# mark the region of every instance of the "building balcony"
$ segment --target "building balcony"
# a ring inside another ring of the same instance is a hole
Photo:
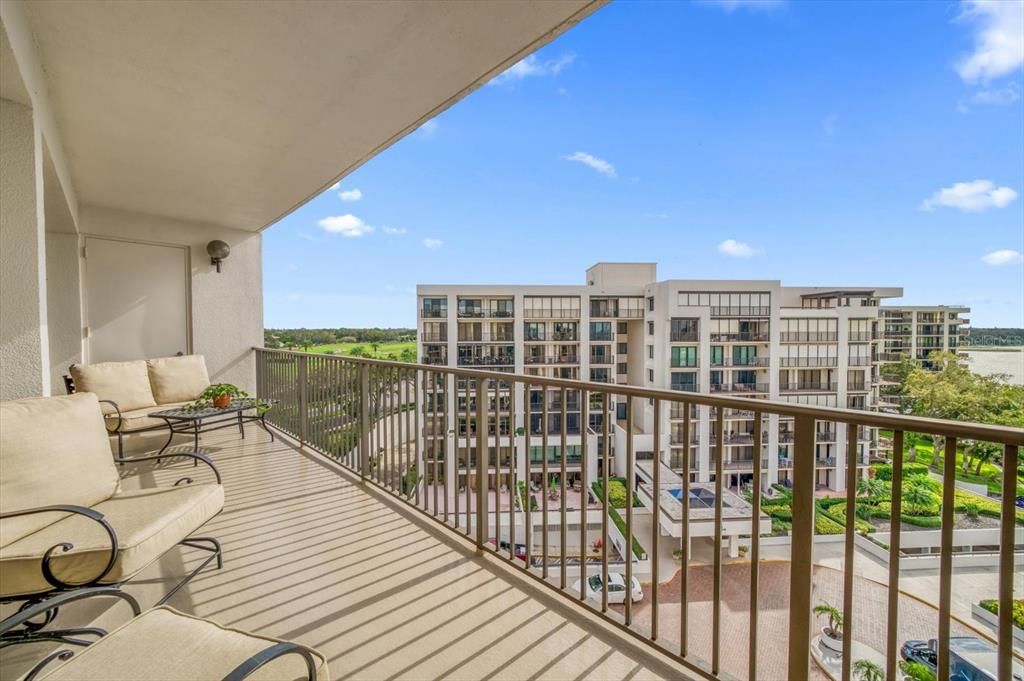
[[[818,382],[813,381],[809,382],[802,382],[783,384],[779,387],[782,392],[835,392],[838,388],[838,383],[834,382]]]
[[[770,362],[770,357],[752,357],[744,358],[724,357],[717,360],[712,358],[710,366],[715,367],[768,367]]]
[[[787,343],[806,343],[835,342],[839,339],[837,332],[782,332],[780,335],[780,342]]]
[[[515,361],[513,356],[471,356],[469,357],[458,357],[458,366],[513,366]]]
[[[428,332],[424,332],[420,334],[421,341],[425,343],[446,343],[448,339],[446,332],[438,333]]]
[[[528,365],[550,365],[573,364],[579,364],[579,359],[577,355],[565,355],[561,356],[525,356],[524,363]]]
[[[868,341],[873,340],[872,332],[868,331],[856,331],[858,332],[851,331],[849,333],[848,340],[851,342],[864,342]]]
[[[595,365],[609,365],[614,364],[614,356],[607,354],[602,355],[590,355],[590,364]]]
[[[830,367],[834,367],[838,366],[838,357],[782,357],[780,360],[780,367],[803,367],[807,368]]]
[[[771,307],[749,306],[710,306],[710,315],[713,317],[766,317],[771,315]]]
[[[447,309],[421,309],[421,318],[428,319],[434,319],[447,318],[448,314]]]
[[[678,331],[676,332],[670,332],[670,342],[676,343],[687,342],[699,342],[700,340],[699,332],[695,331]]]
[[[848,358],[848,366],[854,367],[863,366],[870,366],[875,360],[870,356],[855,356]]]
[[[767,331],[763,332],[746,332],[724,333],[711,333],[711,341],[716,342],[745,342],[768,343],[770,339],[770,334]]]
[[[726,392],[735,393],[765,393],[769,392],[769,383],[712,383],[710,386],[710,393],[717,393]]]

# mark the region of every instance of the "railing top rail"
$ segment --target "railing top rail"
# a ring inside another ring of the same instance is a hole
[[[685,402],[720,408],[730,408],[795,417],[808,416],[821,420],[952,437],[974,439],[1010,445],[1024,446],[1024,429],[967,422],[949,421],[937,419],[834,407],[812,406],[774,400],[755,399],[740,397],[721,397],[708,394],[639,387],[626,385],[556,378],[437,365],[420,364],[255,347],[254,351],[292,356],[302,356],[376,366],[420,370],[486,380],[504,380],[533,385],[582,390],[599,393],[612,393],[648,399],[658,399],[668,402]]]

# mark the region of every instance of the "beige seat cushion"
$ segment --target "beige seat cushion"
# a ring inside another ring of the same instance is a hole
[[[123,412],[157,405],[150,384],[146,361],[142,360],[125,362],[111,362],[83,365],[71,365],[70,371],[74,381],[76,392],[91,392],[96,394],[100,400],[113,400]],[[111,405],[101,404],[104,414],[115,411]]]
[[[68,504],[90,507],[112,497],[119,487],[119,479],[97,397],[89,392],[67,396],[0,402],[0,513],[58,504]],[[0,546],[9,545],[59,520],[63,514],[37,514],[0,520]]]
[[[120,432],[126,433],[156,426],[165,426],[167,422],[162,419],[149,417],[151,413],[184,406],[190,402],[179,402],[154,406],[121,413]],[[116,413],[106,415],[106,426],[108,431],[117,433],[118,425],[118,415]]]
[[[192,483],[174,487],[119,492],[111,498],[94,505],[93,509],[103,514],[117,534],[120,552],[115,563],[102,581],[112,583],[121,582],[136,574],[195,531],[223,508],[224,494],[222,485]],[[97,577],[109,557],[109,538],[100,525],[82,516],[70,515],[24,538],[0,548],[0,595],[5,596],[38,592],[50,589],[41,572],[41,558],[48,549],[62,542],[71,542],[75,547],[67,553],[56,552],[51,561],[53,572],[59,579],[71,583],[83,582]]]
[[[203,355],[182,356],[153,359],[147,361],[150,382],[154,398],[157,404],[163,405],[178,402],[194,401],[203,390],[210,386],[210,380]]]
[[[52,681],[143,681],[147,680],[210,681],[222,679],[240,664],[253,655],[282,641],[215,624],[210,621],[182,613],[167,606],[160,606],[143,613],[86,648],[80,650],[67,662],[37,678]],[[270,662],[246,678],[261,681],[294,681],[307,678],[305,662],[298,654],[289,654]],[[329,674],[325,658],[319,652],[309,649],[317,663],[317,681],[329,681]]]

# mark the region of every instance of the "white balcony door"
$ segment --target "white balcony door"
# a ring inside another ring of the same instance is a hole
[[[86,237],[83,264],[85,292],[86,361],[92,363],[108,361],[118,361],[188,354],[190,350],[189,337],[188,248],[94,237]]]

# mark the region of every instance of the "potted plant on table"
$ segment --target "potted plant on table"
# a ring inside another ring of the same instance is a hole
[[[843,645],[843,615],[839,609],[825,602],[822,602],[814,607],[812,611],[817,617],[825,617],[827,621],[827,625],[821,629],[822,633],[820,640],[822,645],[832,651],[838,653],[842,653]]]
[[[203,408],[209,406],[220,409],[229,406],[233,399],[248,397],[249,394],[232,384],[221,383],[223,384],[214,384],[206,388],[190,406],[197,408]]]

